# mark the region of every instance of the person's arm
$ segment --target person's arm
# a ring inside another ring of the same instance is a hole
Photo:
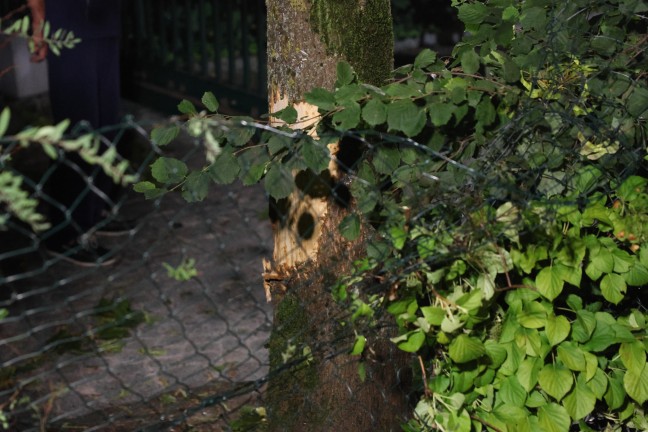
[[[45,21],[45,0],[27,0],[27,4],[31,12],[32,20],[32,40],[34,44],[34,50],[31,57],[31,62],[38,62],[42,61],[46,58],[48,47],[43,39],[43,29]]]

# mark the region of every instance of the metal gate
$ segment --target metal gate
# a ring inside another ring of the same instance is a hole
[[[256,116],[267,111],[266,80],[266,52],[265,5],[264,0],[137,0],[124,2],[122,65],[124,96],[163,111],[176,112],[177,103],[183,98],[199,100],[205,91],[212,91],[218,98],[223,112],[250,114]]]

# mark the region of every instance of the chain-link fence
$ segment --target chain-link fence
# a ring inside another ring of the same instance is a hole
[[[266,344],[272,320],[263,292],[261,259],[272,252],[267,200],[258,188],[221,187],[202,203],[186,205],[180,196],[170,195],[155,201],[146,201],[143,196],[127,190],[116,202],[105,222],[121,221],[123,231],[117,236],[93,235],[88,241],[99,242],[118,263],[107,266],[86,261],[82,266],[68,262],[74,251],[52,257],[42,241],[43,234],[36,234],[22,223],[11,219],[0,234],[1,296],[0,308],[9,314],[0,322],[1,410],[9,415],[8,430],[139,430],[186,416],[186,425],[210,424],[211,430],[223,428],[241,406],[261,407],[259,391],[268,372]],[[67,163],[64,158],[53,162],[39,149],[10,147],[7,152],[15,153],[8,168],[24,176],[26,189],[45,203],[50,202],[48,178],[56,164]],[[147,139],[150,127],[162,117],[139,109],[133,118],[118,127],[129,132],[121,138],[135,152],[141,172],[147,170],[152,156],[159,152]],[[182,139],[167,152],[190,161],[197,149],[190,139]]]

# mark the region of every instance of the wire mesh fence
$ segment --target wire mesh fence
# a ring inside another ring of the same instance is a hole
[[[10,411],[9,430],[58,430],[83,429],[134,430],[178,417],[185,409],[198,407],[203,398],[235,395],[267,375],[267,353],[264,347],[272,321],[261,283],[261,258],[271,251],[270,225],[267,221],[267,203],[262,192],[255,188],[225,187],[202,204],[186,206],[178,195],[153,202],[129,191],[116,202],[108,219],[130,219],[130,228],[119,236],[95,237],[119,262],[108,267],[90,262],[83,267],[68,262],[65,256],[52,257],[43,245],[41,236],[13,219],[0,234],[2,306],[9,313],[0,323],[2,367],[2,411]],[[15,153],[9,169],[24,175],[29,192],[44,191],[39,196],[45,201],[47,174],[51,169],[49,158],[34,148]],[[160,119],[148,114],[134,122],[126,122],[118,127],[130,130],[128,138],[137,149],[143,171],[155,150],[148,140],[145,127]],[[183,140],[171,151],[188,161],[197,149],[190,140]],[[230,414],[223,409],[204,418],[215,421]],[[229,411],[236,411],[236,402],[228,404]]]
[[[505,11],[478,3],[465,4],[462,15],[476,25],[488,14],[501,43],[513,45],[509,58],[497,52],[480,58],[476,50],[491,36],[480,26],[458,46],[454,65],[426,50],[382,89],[358,83],[350,65],[340,64],[336,90],[319,89],[306,96],[320,108],[317,119],[303,130],[198,112],[185,102],[181,122],[190,133],[161,148],[158,144],[183,128],[160,128],[153,143],[148,130],[162,119],[139,113],[109,132],[132,144],[135,171],[150,182],[139,187],[151,200],[131,191],[115,201],[104,193],[112,211],[84,240],[101,242],[107,253],[81,270],[68,262],[78,249],[50,255],[43,235],[10,218],[1,238],[0,404],[5,428],[12,430],[359,430],[572,430],[642,428],[648,371],[645,364],[646,307],[644,286],[648,283],[646,157],[645,16],[597,4],[602,10],[555,2],[545,8],[524,2]],[[21,175],[30,194],[46,207],[58,207],[47,182],[57,164],[72,164],[64,154],[54,163],[39,151],[8,143],[2,168]],[[598,23],[607,20],[638,31],[612,48],[598,39]],[[111,222],[132,222],[120,236],[104,236]],[[288,109],[274,115],[294,124],[297,115]],[[63,207],[65,223],[72,224],[74,210]],[[504,15],[514,20],[521,14],[523,27],[499,19]],[[221,185],[237,179],[259,186]],[[83,192],[95,191],[91,175]],[[206,108],[219,105],[206,96]]]

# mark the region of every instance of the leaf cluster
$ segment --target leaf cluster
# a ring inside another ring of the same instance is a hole
[[[229,183],[239,178],[244,184],[263,182],[269,196],[284,199],[295,189],[294,172],[308,170],[320,174],[333,160],[346,175],[353,202],[339,229],[348,240],[357,239],[363,224],[370,224],[375,234],[366,244],[366,258],[357,263],[357,271],[332,288],[333,298],[349,307],[349,320],[357,335],[351,354],[363,358],[373,316],[384,309],[394,317],[400,332],[391,342],[418,358],[420,366],[420,399],[405,430],[493,431],[647,428],[644,407],[648,394],[648,313],[641,299],[648,283],[648,174],[645,167],[648,100],[645,15],[648,7],[643,0],[489,1],[453,0],[467,32],[449,58],[440,58],[431,50],[423,50],[412,64],[395,69],[392,81],[379,88],[359,82],[349,64],[339,63],[335,89],[313,88],[304,99],[320,109],[317,119],[301,119],[293,106],[271,115],[289,126],[272,127],[246,119],[218,116],[216,99],[208,92],[203,98],[204,112],[185,100],[178,107],[185,116],[184,128],[204,143],[206,165],[196,170],[173,158],[159,158],[152,166],[153,181],[139,183],[135,188],[153,198],[178,187],[189,202],[205,198],[210,183]],[[361,157],[345,166],[329,149],[329,143],[351,145]],[[168,144],[181,128],[177,125],[153,131],[158,146]],[[384,290],[363,292],[369,281],[384,280]]]

